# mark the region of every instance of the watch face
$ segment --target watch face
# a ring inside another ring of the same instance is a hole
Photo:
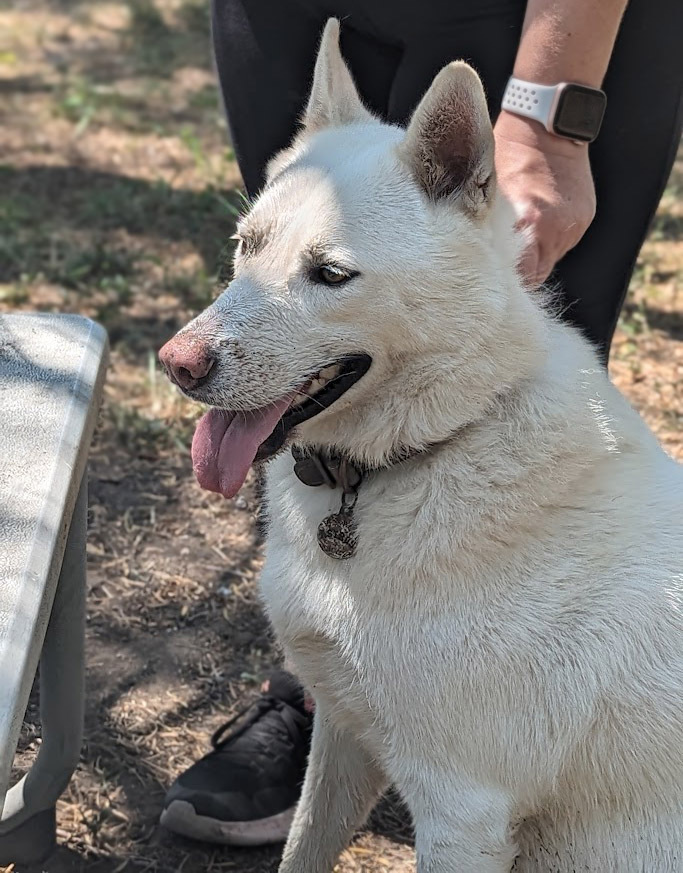
[[[597,137],[602,121],[606,105],[606,96],[603,91],[569,83],[560,93],[559,99],[553,122],[554,132],[562,136],[582,141],[591,142]]]

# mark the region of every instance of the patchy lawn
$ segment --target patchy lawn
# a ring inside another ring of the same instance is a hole
[[[82,312],[101,321],[111,334],[112,362],[91,464],[86,745],[78,772],[58,808],[60,851],[40,869],[48,871],[159,871],[264,873],[277,870],[277,851],[211,850],[164,834],[156,825],[164,791],[176,774],[206,750],[210,732],[251,698],[276,658],[254,587],[261,561],[253,484],[232,502],[201,492],[192,479],[188,449],[197,409],[177,395],[158,371],[155,351],[182,324],[209,301],[230,258],[229,238],[242,202],[239,173],[219,109],[208,45],[208,17],[206,0],[122,0],[118,2],[24,0],[0,11],[0,307]],[[683,460],[683,319],[681,303],[683,166],[678,166],[642,254],[614,347],[611,373],[651,424],[669,452]],[[339,863],[338,873],[399,873],[413,869],[408,827],[398,805],[388,802]],[[19,767],[29,762],[38,744],[37,711],[33,702],[24,727]]]

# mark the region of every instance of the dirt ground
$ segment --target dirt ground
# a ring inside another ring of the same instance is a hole
[[[261,558],[253,484],[231,502],[199,490],[191,476],[188,448],[198,409],[175,394],[157,368],[155,350],[210,299],[230,257],[229,238],[241,204],[239,175],[219,107],[208,47],[208,14],[206,0],[19,0],[0,10],[0,307],[83,312],[105,324],[112,340],[111,366],[91,463],[86,741],[79,770],[58,808],[60,850],[40,868],[50,873],[148,871],[267,873],[276,870],[278,851],[211,850],[164,834],[156,824],[164,791],[176,774],[205,751],[211,732],[252,697],[277,657],[255,593]],[[611,369],[614,379],[651,424],[670,453],[683,460],[683,297],[682,286],[683,164],[679,161],[637,268],[614,347]],[[389,802],[343,856],[338,873],[413,870],[409,828],[397,805]],[[27,713],[18,765],[26,766],[40,741],[35,700]]]

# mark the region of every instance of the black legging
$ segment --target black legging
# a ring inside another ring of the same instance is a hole
[[[307,99],[321,29],[330,15],[342,18],[342,49],[366,104],[387,121],[404,123],[440,68],[453,59],[465,58],[479,71],[484,83],[493,119],[497,115],[518,46],[526,3],[517,0],[240,0],[213,0],[213,37],[220,84],[236,153],[248,193],[254,194],[261,185],[267,159],[290,142]],[[619,313],[639,251],[669,175],[681,134],[681,95],[683,79],[683,2],[679,0],[630,0],[604,82],[608,103],[602,131],[590,150],[597,195],[597,216],[579,244],[560,261],[553,276],[562,290],[564,318],[581,328],[607,357]]]

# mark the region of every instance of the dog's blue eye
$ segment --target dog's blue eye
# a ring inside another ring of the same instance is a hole
[[[339,285],[349,280],[358,274],[354,272],[349,272],[335,265],[321,265],[312,271],[311,277],[315,282],[328,285]]]

